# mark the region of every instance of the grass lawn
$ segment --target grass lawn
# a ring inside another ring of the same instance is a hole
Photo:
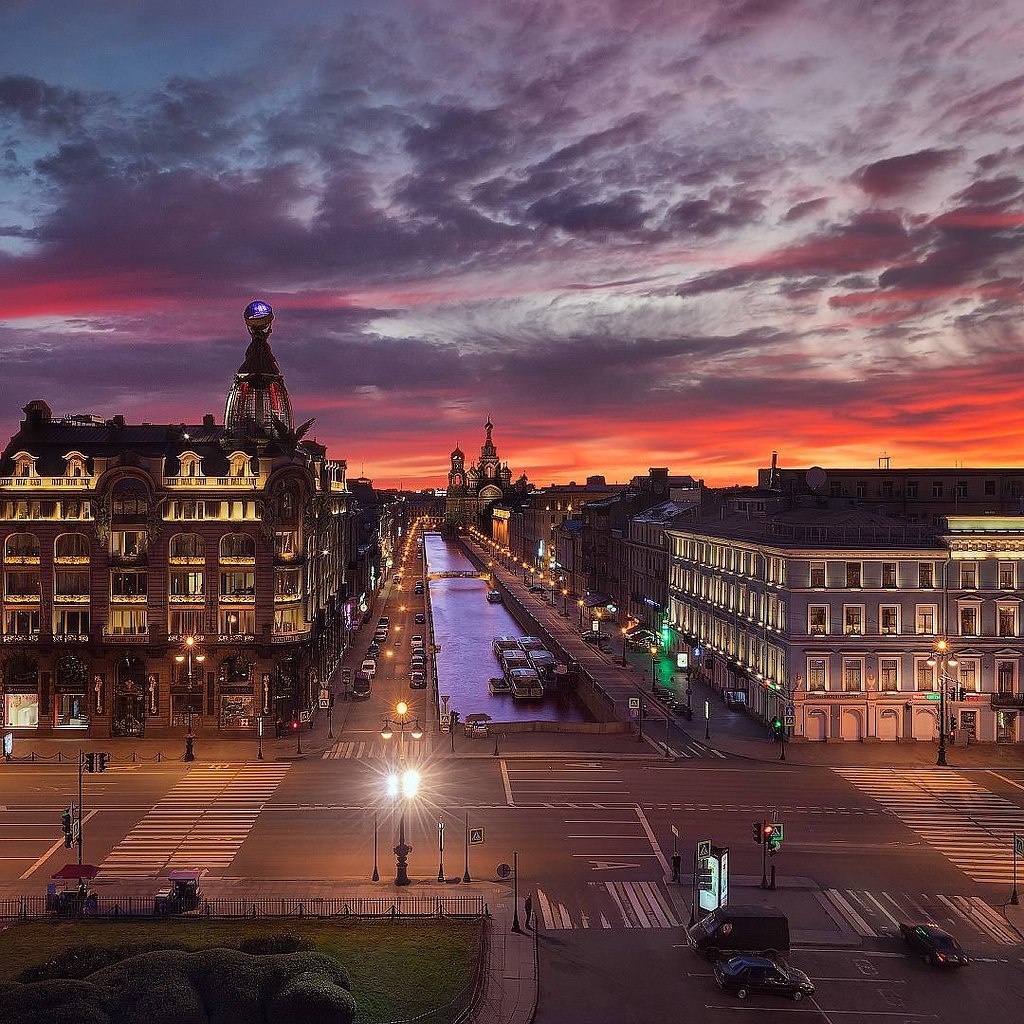
[[[245,939],[284,932],[312,940],[316,950],[336,958],[349,972],[358,1009],[357,1020],[366,1024],[405,1019],[445,1004],[470,982],[480,942],[482,924],[476,921],[372,922],[295,920],[259,921],[173,920],[155,922],[57,921],[15,923],[0,933],[0,981],[13,980],[22,970],[47,961],[64,949],[85,945],[108,947],[149,945],[164,940],[193,949],[236,946]]]

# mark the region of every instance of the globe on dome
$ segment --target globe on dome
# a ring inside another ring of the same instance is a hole
[[[248,305],[245,310],[243,316],[247,324],[251,326],[264,326],[270,323],[273,318],[273,311],[271,306],[267,303],[260,300],[255,300]]]

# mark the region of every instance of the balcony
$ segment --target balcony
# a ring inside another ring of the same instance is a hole
[[[308,629],[288,632],[273,632],[271,635],[271,644],[281,644],[308,641],[312,631]]]
[[[1001,692],[991,694],[991,701],[990,706],[994,709],[1019,709],[1024,708],[1024,693]]]
[[[90,565],[90,555],[58,555],[54,557],[54,565]],[[37,564],[39,560],[37,556],[34,560]]]
[[[233,605],[237,604],[244,605],[250,605],[255,604],[255,594],[251,591],[247,592],[237,592],[221,593],[219,600],[222,605]]]
[[[302,591],[297,591],[290,593],[275,593],[274,600],[275,605],[282,604],[288,604],[300,601],[303,597]]]
[[[0,477],[0,488],[38,488],[87,489],[92,486],[92,477]]]
[[[177,605],[201,605],[205,604],[206,599],[204,594],[175,594],[169,594],[169,603]]]
[[[40,565],[40,557],[38,552],[34,553],[7,553],[4,559],[6,565]]]
[[[168,488],[199,488],[212,487],[254,491],[262,484],[261,478],[252,476],[226,477],[207,477],[203,476],[191,477],[164,477],[163,484]]]
[[[145,605],[148,601],[148,594],[112,594],[110,597],[110,603],[119,605],[123,604],[136,605]]]
[[[53,600],[55,604],[88,604],[90,601],[90,594],[86,592],[83,593],[55,594]]]
[[[78,643],[82,644],[89,643],[91,636],[87,633],[83,634],[67,633],[55,633],[52,637],[53,643],[64,644],[69,644]]]
[[[145,644],[149,642],[149,636],[148,629],[136,633],[110,632],[106,626],[102,633],[104,642],[115,644]]]
[[[27,644],[39,642],[39,633],[33,633],[25,634],[19,633],[4,633],[0,638],[4,644]]]

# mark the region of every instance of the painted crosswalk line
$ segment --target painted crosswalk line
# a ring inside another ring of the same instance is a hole
[[[262,808],[286,776],[291,765],[244,764],[228,768],[206,766],[193,769],[170,790],[128,833],[103,860],[100,868],[109,875],[154,877],[166,868],[201,868],[222,870],[228,867],[255,824]]]
[[[538,925],[548,930],[599,929],[649,929],[678,927],[682,924],[662,883],[654,881],[609,881],[590,884],[589,890],[591,897],[586,906],[568,906],[540,888],[536,888],[536,902],[538,909]]]
[[[1012,838],[1014,833],[1024,833],[1024,809],[977,784],[953,770],[938,769],[912,770],[881,768],[832,768],[834,772],[882,805],[911,830],[969,877],[978,882],[1008,883],[1012,881]]]
[[[951,895],[859,890],[830,888],[823,890],[823,895],[855,932],[866,938],[899,937],[899,922],[929,920],[958,935],[964,944],[970,946],[980,941],[986,944],[1017,945],[1020,940],[1016,933],[998,911],[976,896]]]
[[[368,741],[338,741],[321,755],[323,759],[386,760],[394,756],[394,751],[383,740],[378,742]]]

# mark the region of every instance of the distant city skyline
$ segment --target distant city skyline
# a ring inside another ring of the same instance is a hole
[[[452,448],[477,455],[488,416],[502,460],[540,486],[599,475],[621,483],[658,465],[716,486],[752,482],[778,449],[780,466],[932,467],[1024,465],[1024,145],[1024,11],[1012,0],[906,0],[851,4],[835,0],[599,0],[595,3],[324,0],[97,3],[8,4],[0,13],[0,430],[12,436],[28,400],[43,398],[55,411],[156,422],[222,420],[225,396],[248,340],[240,313],[257,296],[277,310],[272,342],[300,421],[317,417],[310,434],[379,486],[444,487]]]

